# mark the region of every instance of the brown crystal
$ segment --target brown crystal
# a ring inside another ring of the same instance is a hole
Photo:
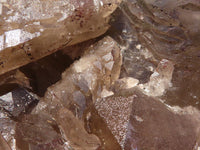
[[[47,108],[54,107],[59,107],[63,106],[73,111],[75,115],[81,117],[86,106],[88,99],[90,101],[102,96],[102,90],[108,90],[111,85],[119,76],[121,63],[122,63],[121,57],[120,50],[117,44],[111,37],[106,37],[101,40],[95,44],[90,46],[85,52],[81,58],[81,59],[73,63],[62,75],[62,79],[58,82],[52,86],[48,88],[46,93],[44,97],[44,102],[51,106]],[[43,101],[41,101],[42,106],[43,105]],[[39,102],[38,107],[39,109],[40,104]],[[68,88],[65,88],[67,84]]]
[[[114,11],[120,2],[120,0],[111,0],[95,1],[91,0],[87,1],[72,0],[42,1],[44,0],[32,1],[22,0],[20,1],[6,1],[0,2],[0,20],[1,18],[0,27],[1,25],[0,34],[0,74],[4,73],[17,68],[30,62],[36,60],[52,53],[63,47],[75,44],[98,36],[106,32],[108,28],[109,15]]]
[[[98,99],[95,104],[95,108],[96,108],[100,116],[104,119],[112,133],[120,144],[122,149],[128,150],[135,149],[167,149],[176,150],[181,149],[186,150],[195,148],[196,140],[198,140],[199,132],[199,125],[200,121],[198,117],[200,113],[198,110],[189,108],[181,109],[180,107],[179,111],[169,108],[159,101],[150,97],[146,96],[139,91],[134,89],[127,91],[122,91],[115,96],[110,97],[102,99]]]

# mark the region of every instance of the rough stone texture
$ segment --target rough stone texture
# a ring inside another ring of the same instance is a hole
[[[97,99],[97,101],[95,103],[95,107],[102,118],[104,119],[112,133],[116,138],[121,147],[124,148],[124,144],[126,139],[126,134],[129,121],[129,117],[131,113],[132,107],[133,97],[128,98],[118,97],[119,98],[112,97],[114,98],[109,98]]]
[[[54,1],[46,0],[29,1],[25,0],[16,1],[12,0],[0,1],[0,27],[1,25],[0,34],[0,74],[4,73],[11,70],[15,69],[32,61],[40,58],[50,54],[61,48],[81,42],[98,36],[104,33],[108,28],[109,15],[114,11],[119,4],[121,0],[104,0],[100,1],[92,0],[81,0],[83,1],[75,0],[58,0]]]

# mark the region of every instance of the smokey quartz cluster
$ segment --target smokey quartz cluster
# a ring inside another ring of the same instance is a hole
[[[196,0],[97,0],[58,0],[54,1],[46,0],[21,0],[17,1],[11,0],[0,0],[0,132],[0,150],[137,150],[200,150],[200,87],[199,83],[200,77],[200,55],[199,51],[200,33],[200,1]]]

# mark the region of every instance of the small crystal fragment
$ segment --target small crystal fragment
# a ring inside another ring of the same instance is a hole
[[[144,91],[144,93],[150,96],[162,96],[164,94],[165,90],[171,87],[171,85],[172,75],[174,70],[174,66],[172,62],[168,60],[164,59],[158,64],[158,66],[153,74],[151,75],[150,80],[149,82],[143,85],[142,84],[138,86],[141,87]]]

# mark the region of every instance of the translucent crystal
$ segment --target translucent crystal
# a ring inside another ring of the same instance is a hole
[[[80,1],[78,0],[70,0],[44,1],[40,0],[32,1],[22,0],[18,1],[10,0],[6,1],[0,1],[0,27],[1,25],[0,34],[0,74],[4,73],[13,69],[17,68],[30,62],[50,54],[61,48],[81,42],[98,36],[104,33],[108,28],[109,15],[114,11],[120,2],[120,0],[104,0],[100,1],[92,0],[87,1],[85,0]]]
[[[48,88],[46,93],[44,99],[46,103],[54,108],[61,105],[73,111],[76,116],[82,117],[83,111],[85,109],[87,101],[92,98],[93,102],[97,98],[102,96],[103,90],[109,90],[109,88],[114,81],[118,79],[120,73],[120,69],[122,61],[120,50],[117,44],[111,37],[106,37],[101,40],[95,44],[90,46],[79,60],[74,62],[62,75],[62,79],[58,82],[52,86]],[[108,69],[107,64],[112,63],[112,64]],[[107,60],[104,59],[109,55],[110,58]],[[67,89],[66,87],[67,84]]]
[[[67,69],[63,72],[61,80],[47,89],[46,95],[42,98],[37,106],[32,112],[33,115],[36,115],[43,120],[44,119],[43,114],[55,120],[58,125],[59,130],[62,132],[62,137],[69,147],[76,149],[82,149],[94,150],[98,148],[101,144],[98,137],[92,134],[88,134],[84,127],[84,114],[86,110],[98,97],[100,98],[105,95],[104,91],[109,91],[111,84],[115,82],[118,78],[120,73],[120,69],[122,61],[120,50],[117,43],[113,39],[109,37],[105,37],[93,45],[86,49],[83,55],[80,59],[76,61]],[[26,124],[21,123],[19,123],[20,128],[20,133],[24,133],[23,138],[30,143],[34,143],[34,139],[35,137],[28,133],[33,129],[27,126],[26,131],[21,131],[21,130],[26,128]],[[38,134],[38,138],[44,140],[48,139],[48,134],[46,138],[42,135]],[[32,125],[38,127],[37,122]],[[46,145],[46,143],[42,141],[41,145]],[[112,62],[112,65],[109,67],[106,66]],[[42,129],[39,128],[38,131]]]
[[[138,85],[144,90],[144,93],[150,96],[162,96],[167,89],[171,87],[172,87],[172,85],[171,81],[174,68],[173,63],[168,60],[164,59],[158,64],[158,66],[154,72],[150,77],[150,81],[144,85],[142,84]]]

